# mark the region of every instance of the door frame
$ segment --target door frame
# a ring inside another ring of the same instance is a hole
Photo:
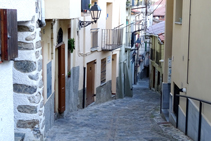
[[[65,66],[66,65],[65,62],[65,45],[63,41],[62,43],[61,43],[56,46],[57,52],[56,57],[57,59],[55,60],[57,64],[57,69],[56,69],[58,74],[56,75],[57,79],[56,86],[57,84],[56,88],[59,90],[56,90],[57,94],[57,96],[55,96],[55,101],[54,101],[56,108],[55,106],[56,113],[58,109],[58,111],[60,114],[64,112],[65,110],[65,99],[66,89],[65,87],[66,83]],[[61,90],[62,90],[61,85],[61,77],[63,77],[63,89],[64,93],[62,95]],[[63,68],[63,73],[65,74],[60,74],[61,64]],[[62,49],[63,47],[63,52],[61,53]],[[60,57],[62,57],[63,59],[62,61]],[[61,55],[59,54],[63,54],[64,55],[59,56]]]
[[[94,95],[95,89],[95,66],[96,62],[95,60],[87,63],[86,78],[87,78],[86,81],[86,106],[87,106],[94,102],[94,98],[95,94]],[[90,66],[92,71],[91,76],[90,75],[88,71],[90,71]],[[90,93],[91,93],[88,97],[88,95],[90,89]],[[90,98],[90,101],[88,101],[89,99]],[[91,98],[89,97],[91,96]]]

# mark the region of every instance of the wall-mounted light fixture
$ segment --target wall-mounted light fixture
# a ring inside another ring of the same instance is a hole
[[[80,21],[79,19],[79,29],[80,29],[89,25],[97,22],[97,21],[100,17],[101,12],[101,8],[97,5],[97,2],[95,2],[94,6],[92,6],[90,10],[92,19],[94,20],[92,21]]]

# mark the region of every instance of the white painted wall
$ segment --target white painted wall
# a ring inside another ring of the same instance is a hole
[[[45,0],[45,9],[46,19],[66,19],[77,18],[81,16],[81,1],[79,0],[62,0],[62,2],[58,0]]]
[[[4,140],[13,141],[14,139],[14,114],[13,95],[13,62],[11,61],[9,62],[3,62],[0,66],[0,109],[1,113],[0,114],[0,141],[6,141]],[[0,8],[3,9],[17,9],[17,17],[18,21],[30,21],[32,18],[35,12],[35,1],[33,0],[1,0],[0,3]],[[19,53],[19,57],[23,57],[24,59],[24,53],[28,52],[23,52],[23,53]],[[34,57],[33,55],[30,57]]]
[[[18,21],[27,21],[31,20],[35,12],[35,0],[0,0],[0,8],[3,9],[3,8],[10,9],[17,9],[17,10],[18,18],[17,16]]]
[[[12,72],[13,62],[5,62],[1,64],[0,65],[0,112],[0,141],[6,141],[4,140],[13,141],[14,139],[14,122],[13,103],[13,77]]]

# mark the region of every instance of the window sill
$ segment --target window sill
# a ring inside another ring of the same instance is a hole
[[[180,25],[182,25],[182,22],[175,22],[175,24]]]
[[[92,47],[91,50],[91,52],[98,51],[98,47]]]

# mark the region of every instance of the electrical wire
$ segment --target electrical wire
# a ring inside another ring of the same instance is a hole
[[[154,12],[152,12],[148,15],[146,16],[149,16],[155,12],[155,11],[160,5],[163,1],[163,0],[158,4],[158,6],[152,11]]]

